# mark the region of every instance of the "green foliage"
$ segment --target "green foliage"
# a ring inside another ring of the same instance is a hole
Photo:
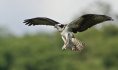
[[[3,37],[1,35],[0,40],[0,70],[118,70],[118,60],[117,62],[118,56],[118,28],[114,26],[107,26],[109,27],[104,27],[104,29],[102,29],[102,31],[97,30],[93,28],[94,29],[90,29],[82,33],[78,33],[76,36],[84,42],[85,42],[86,46],[82,52],[75,52],[67,50],[63,51],[61,49],[62,45],[63,47],[63,42],[59,33],[55,33],[52,35],[44,34],[26,35],[25,35],[22,37],[11,36]]]

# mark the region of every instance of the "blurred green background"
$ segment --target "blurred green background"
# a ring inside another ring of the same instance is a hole
[[[19,1],[13,0],[0,0],[0,21],[0,70],[118,70],[118,19],[117,8],[118,4],[117,0],[104,0],[105,2],[102,0],[86,0],[86,2],[81,0],[17,0]],[[57,20],[64,21],[71,21],[72,20],[81,15],[86,14],[86,13],[99,14],[104,14],[113,17],[114,21],[112,22],[107,22],[96,26],[91,28],[84,32],[75,34],[77,35],[75,36],[86,44],[86,47],[80,52],[76,52],[68,50],[62,51],[61,49],[63,45],[63,42],[59,33],[47,27],[29,27],[22,23],[24,19],[30,18],[43,16],[48,17],[57,21]],[[74,15],[74,11],[78,12],[77,16],[76,13]],[[76,16],[73,19],[72,19],[72,16]],[[86,8],[84,6],[85,4]],[[11,28],[12,30],[9,29]]]
[[[118,70],[118,27],[117,27],[113,25],[107,25],[109,26],[104,26],[99,30],[92,28],[82,33],[79,33],[75,36],[78,38],[83,41],[86,45],[86,46],[82,52],[75,52],[67,50],[66,51],[62,51],[61,48],[63,46],[63,42],[59,33],[56,33],[56,32],[52,34],[41,33],[33,34],[35,35],[25,34],[24,36],[20,37],[15,36],[9,33],[10,34],[3,33],[6,32],[3,28],[1,31],[2,33],[0,37],[0,70]]]

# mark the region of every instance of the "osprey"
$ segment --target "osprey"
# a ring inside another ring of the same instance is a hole
[[[64,42],[64,44],[62,48],[62,50],[64,50],[68,48],[74,51],[81,51],[85,46],[81,41],[75,38],[74,33],[81,32],[82,32],[95,25],[102,22],[107,21],[114,20],[110,17],[105,15],[93,14],[85,14],[73,21],[68,24],[62,24],[49,18],[44,17],[40,17],[28,19],[24,20],[24,23],[27,23],[25,24],[29,26],[34,25],[45,25],[54,26],[61,34],[62,38]]]

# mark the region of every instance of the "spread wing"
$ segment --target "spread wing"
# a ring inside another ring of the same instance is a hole
[[[56,26],[54,25],[59,24],[59,22],[57,22],[51,19],[44,17],[36,17],[38,18],[33,18],[24,20],[24,23],[29,26],[34,25],[47,25]]]
[[[71,32],[77,33],[75,32],[80,32],[84,31],[93,26],[97,24],[105,21],[112,20],[112,18],[108,16],[104,15],[90,14],[86,14],[73,21],[68,25],[70,29],[71,30],[73,31]]]

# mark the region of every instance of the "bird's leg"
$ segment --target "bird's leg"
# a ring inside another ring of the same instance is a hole
[[[69,32],[64,32],[66,33],[61,33],[63,41],[64,41],[64,46],[63,44],[62,50],[65,50],[67,48],[71,49],[71,51],[74,46],[75,46],[72,40],[74,36],[73,33]]]
[[[62,37],[63,42],[64,40],[64,46],[63,44],[62,50],[65,50],[66,48],[66,39],[63,35]]]
[[[73,33],[67,33],[66,36],[66,42],[65,46],[66,44],[65,48],[68,48],[74,51],[80,51],[84,48],[84,44],[82,42],[75,38]]]
[[[72,43],[73,34],[71,33],[67,33],[65,37],[66,37],[66,47],[70,49],[72,49],[72,48],[74,45],[73,41]]]
[[[64,42],[64,44],[62,48],[62,50],[65,50],[68,46],[69,48],[69,41],[70,43],[69,34],[68,33],[64,33],[63,35],[62,33],[62,38]]]

